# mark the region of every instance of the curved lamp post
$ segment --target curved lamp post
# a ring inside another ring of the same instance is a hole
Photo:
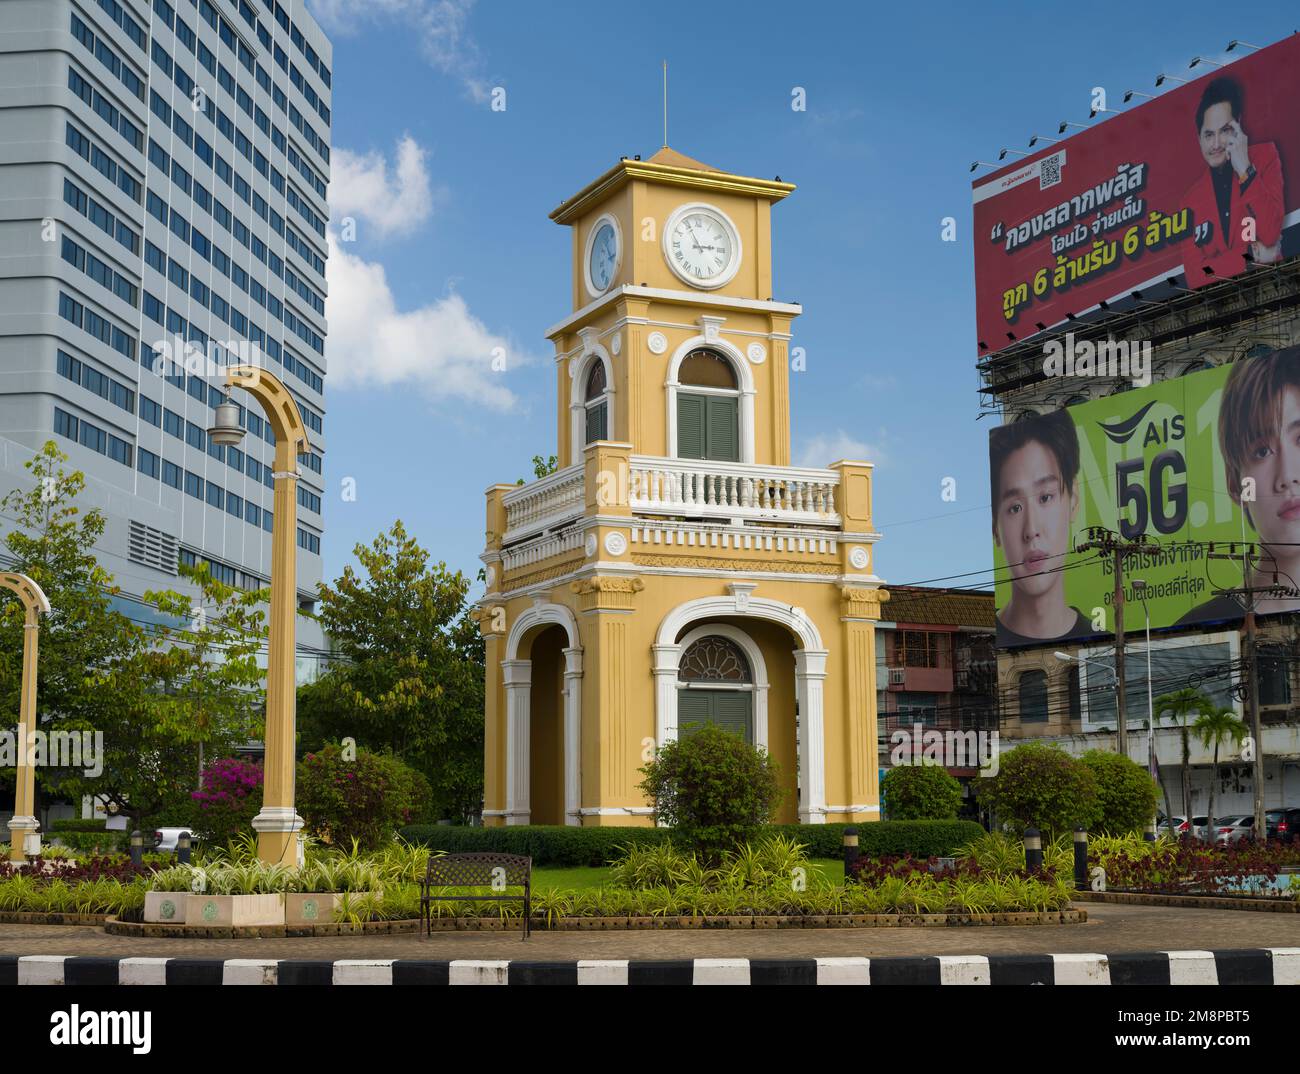
[[[11,834],[10,860],[16,863],[25,862],[29,853],[39,854],[39,824],[34,815],[34,770],[29,763],[28,744],[35,729],[39,617],[50,612],[49,601],[38,584],[26,575],[15,573],[0,573],[0,588],[12,591],[22,602],[25,612],[23,655],[14,814],[8,824]]]
[[[272,554],[266,699],[263,807],[251,823],[258,834],[258,856],[263,862],[299,865],[297,834],[305,824],[294,806],[295,725],[296,525],[298,455],[309,447],[306,430],[296,403],[285,385],[267,370],[251,365],[227,366],[225,380],[228,387],[242,387],[262,405],[275,436]],[[216,408],[216,423],[208,433],[218,445],[237,445],[246,433],[239,423],[237,405],[228,400]]]

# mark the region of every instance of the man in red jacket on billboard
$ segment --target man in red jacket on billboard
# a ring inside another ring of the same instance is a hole
[[[1248,251],[1254,263],[1280,261],[1284,202],[1282,166],[1273,143],[1251,144],[1242,124],[1243,96],[1239,82],[1225,75],[1211,81],[1204,91],[1196,115],[1199,144],[1208,169],[1189,190],[1182,202],[1193,214],[1196,253],[1188,252],[1185,267],[1189,288],[1196,288],[1212,281],[1208,268],[1217,276],[1230,277],[1244,270]]]

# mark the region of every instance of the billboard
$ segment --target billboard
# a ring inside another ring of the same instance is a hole
[[[1132,587],[1132,579],[1142,579],[1152,628],[1241,620],[1242,609],[1231,597],[1214,595],[1216,589],[1273,583],[1300,588],[1300,345],[1004,425],[990,431],[990,467],[998,645],[1008,647],[1048,644],[1113,633],[1113,557],[1074,550],[1091,526],[1158,545],[1158,553],[1128,557],[1124,577],[1129,631],[1145,623],[1141,594]],[[1226,552],[1231,542],[1256,544],[1258,553],[1247,561],[1208,558],[1209,542]],[[1256,611],[1266,615],[1300,609],[1300,599],[1261,598]]]
[[[1300,135],[1300,35],[1293,35],[998,171],[973,183],[978,353],[986,355],[1108,303],[1132,304],[1131,291],[1154,287],[1168,295],[1164,280],[1184,272],[1188,289],[1245,271],[1247,253],[1257,263],[1273,263],[1300,251]]]

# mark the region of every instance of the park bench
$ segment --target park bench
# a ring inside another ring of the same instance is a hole
[[[421,909],[424,935],[429,936],[432,903],[436,901],[480,901],[511,902],[520,900],[520,894],[507,894],[507,888],[523,888],[523,940],[530,937],[531,897],[531,857],[494,853],[466,853],[430,856],[421,886]],[[434,894],[434,888],[492,888],[493,894]]]

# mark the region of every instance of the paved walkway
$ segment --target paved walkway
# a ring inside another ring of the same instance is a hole
[[[745,958],[759,959],[964,954],[1030,954],[1256,948],[1300,948],[1300,914],[1170,908],[1087,903],[1089,922],[1077,925],[775,930],[690,930],[534,933],[526,945],[517,934],[481,933],[436,933],[427,941],[415,934],[266,939],[194,940],[111,936],[95,926],[0,925],[0,955],[301,959],[526,959],[535,960]]]

